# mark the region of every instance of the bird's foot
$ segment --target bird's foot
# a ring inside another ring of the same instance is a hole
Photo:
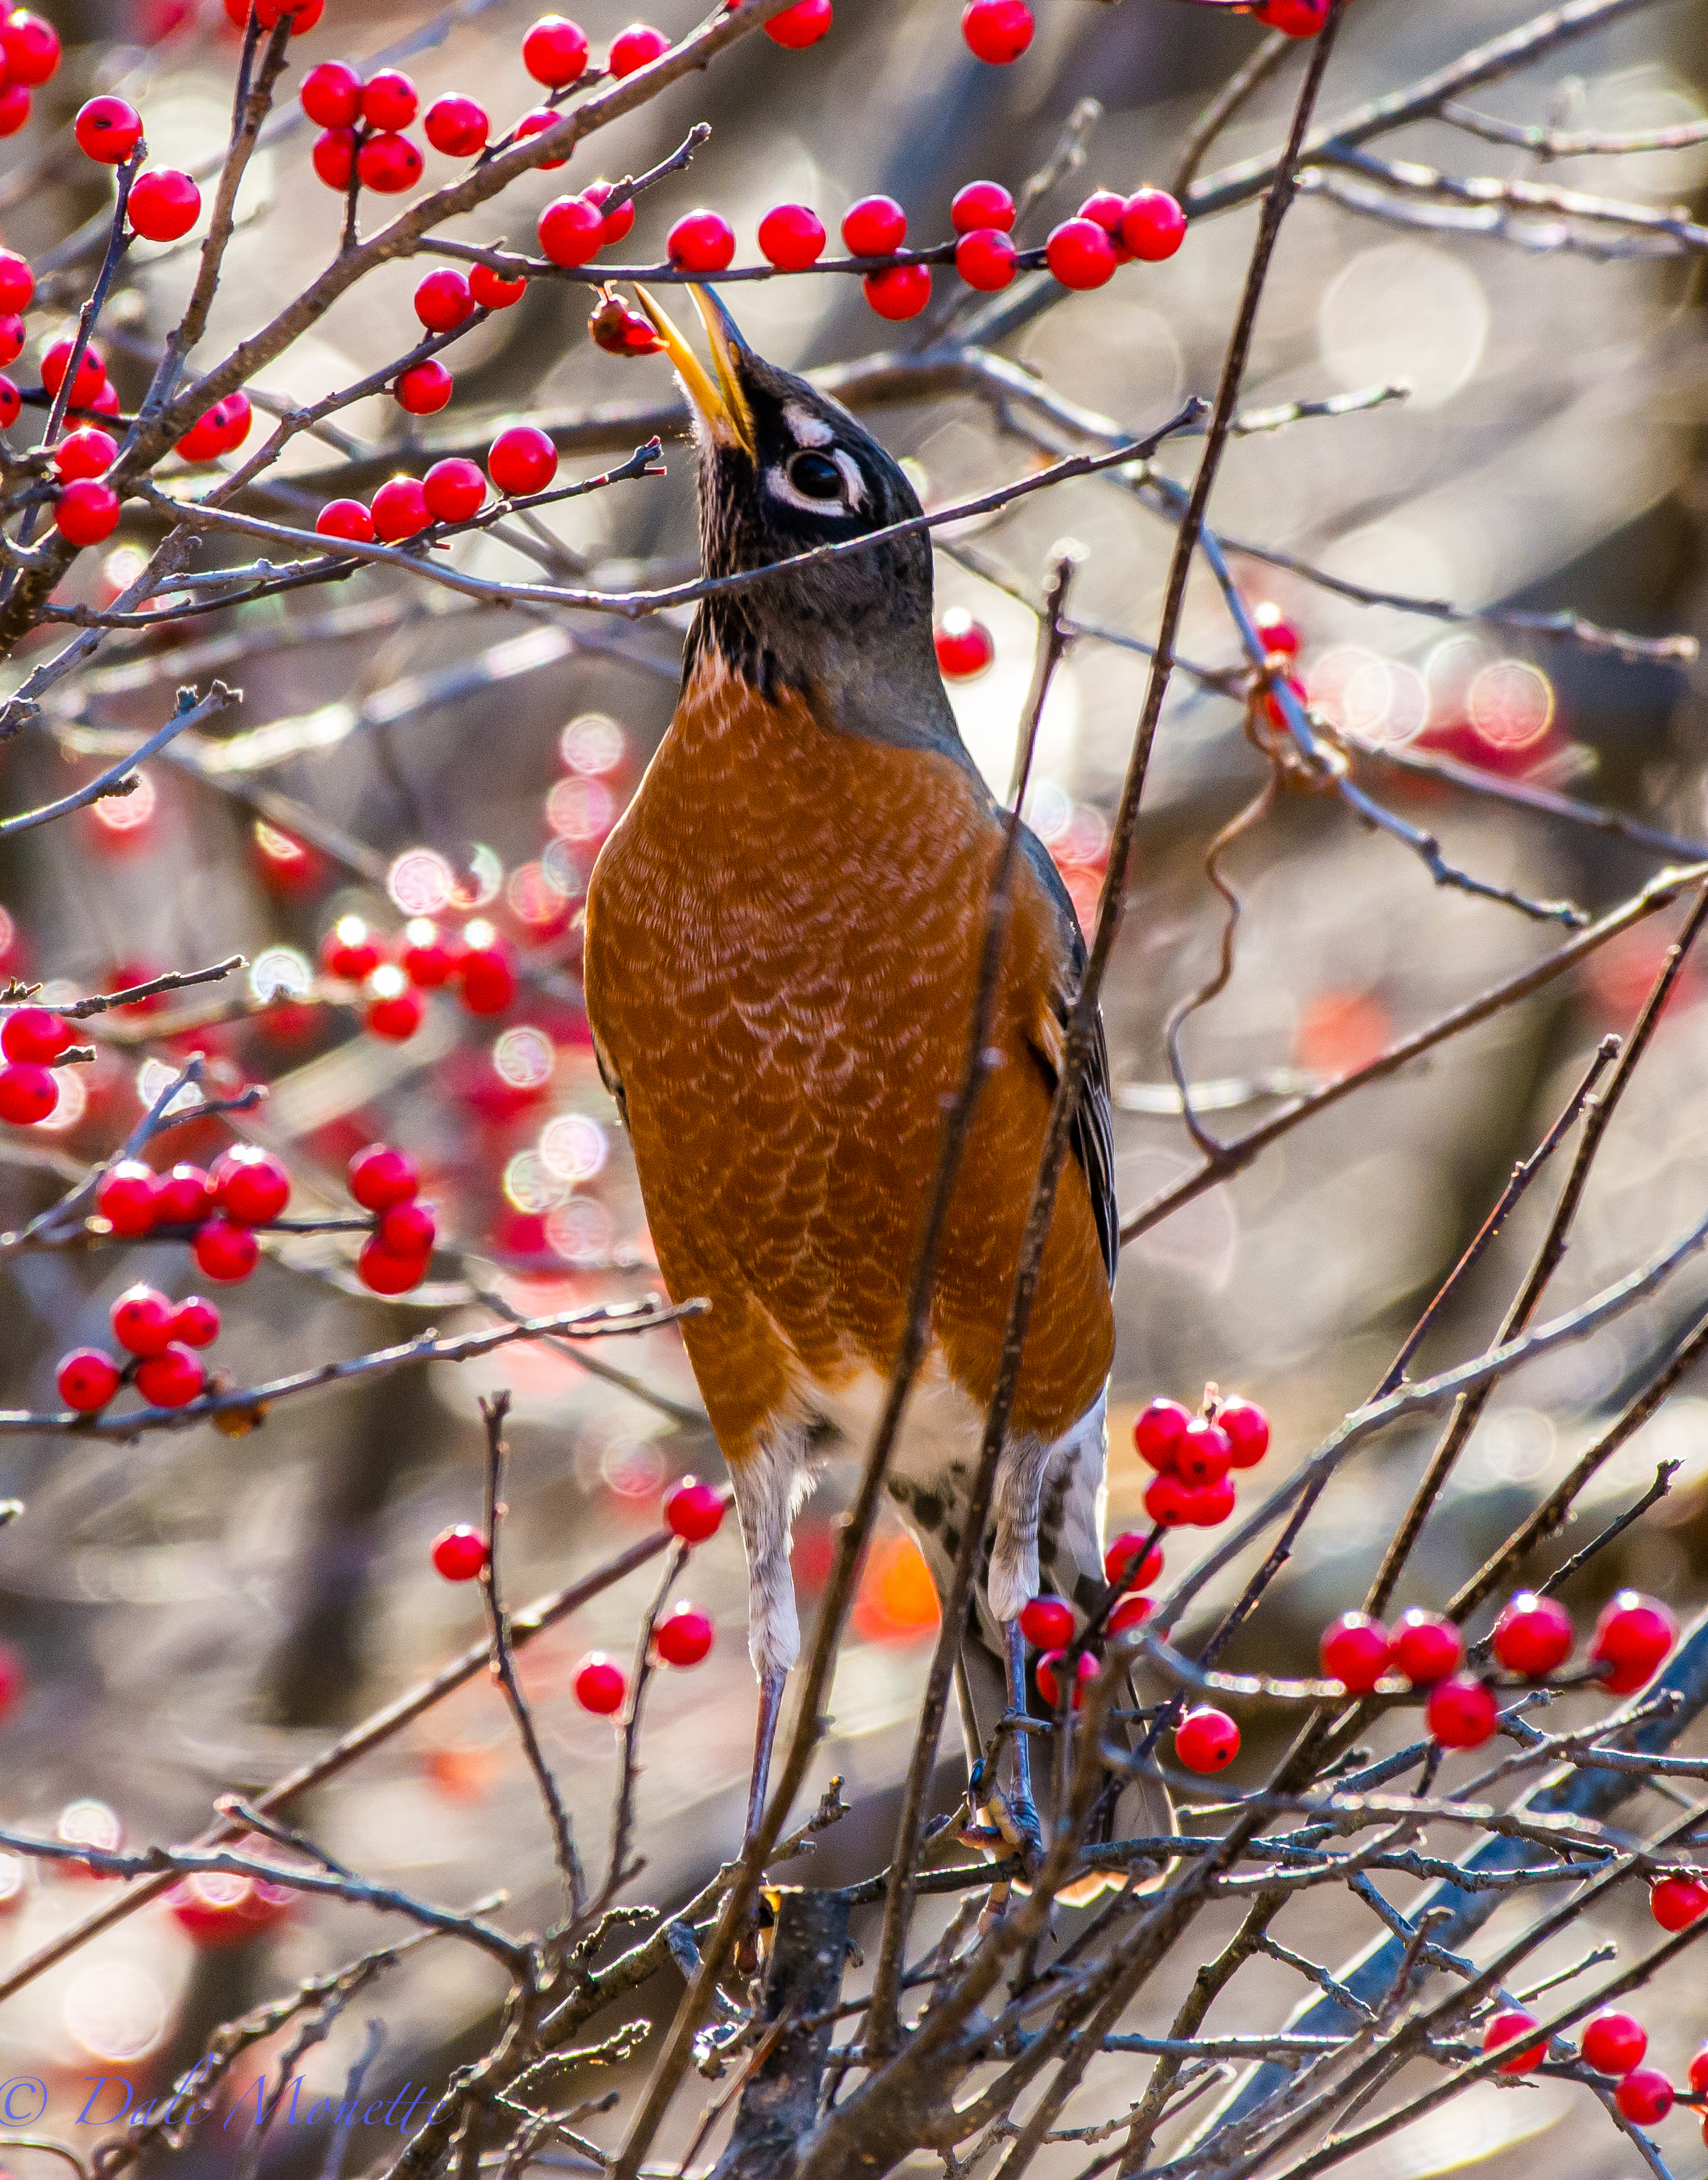
[[[1011,1793],[993,1792],[989,1796],[988,1810],[1009,1853],[1020,1856],[1026,1881],[1035,1880],[1043,1862],[1045,1846],[1038,1812],[1030,1792],[1019,1786]]]

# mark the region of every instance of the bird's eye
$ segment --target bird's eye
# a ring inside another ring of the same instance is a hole
[[[839,466],[828,454],[814,449],[797,453],[788,464],[788,480],[803,497],[821,501],[841,500],[844,495],[844,482]]]

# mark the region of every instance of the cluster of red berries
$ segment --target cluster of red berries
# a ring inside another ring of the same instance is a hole
[[[415,186],[425,166],[420,149],[403,132],[416,116],[420,99],[414,80],[400,69],[382,69],[365,82],[346,63],[330,60],[308,70],[299,94],[305,114],[323,131],[312,147],[311,162],[316,173],[328,187],[343,192],[353,180],[380,194],[398,193]],[[437,145],[434,119],[446,106],[453,110],[437,124],[461,156],[470,156],[485,147],[487,117],[472,101],[457,98],[437,102],[427,123],[429,140]],[[473,139],[468,152],[459,148],[469,135]]]
[[[688,1474],[667,1494],[663,1508],[667,1525],[684,1544],[693,1546],[710,1539],[721,1526],[725,1509],[725,1499],[714,1487]],[[655,1653],[666,1664],[680,1669],[695,1666],[709,1654],[716,1637],[713,1623],[707,1615],[684,1601],[656,1623],[652,1638]],[[596,1715],[610,1715],[621,1709],[628,1693],[626,1676],[620,1665],[602,1650],[593,1650],[579,1662],[573,1679],[574,1692],[580,1706]]]
[[[95,1413],[105,1407],[125,1383],[132,1383],[151,1407],[180,1407],[198,1397],[206,1388],[207,1376],[197,1351],[212,1344],[222,1328],[219,1311],[211,1301],[195,1294],[175,1304],[153,1286],[139,1282],[118,1296],[111,1307],[110,1321],[115,1342],[133,1359],[123,1366],[104,1348],[76,1348],[62,1357],[57,1370],[58,1390],[69,1408],[80,1414]]]
[[[138,1160],[119,1160],[104,1173],[96,1190],[95,1208],[115,1236],[136,1239],[165,1228],[189,1230],[196,1264],[208,1278],[226,1282],[242,1280],[255,1269],[260,1253],[254,1230],[276,1221],[288,1202],[291,1187],[289,1171],[275,1154],[254,1145],[239,1144],[224,1153],[210,1170],[181,1162],[162,1175]]]
[[[1161,1527],[1216,1527],[1229,1517],[1236,1502],[1231,1469],[1251,1467],[1262,1460],[1270,1443],[1270,1425],[1266,1412],[1256,1404],[1238,1396],[1224,1399],[1208,1394],[1204,1411],[1195,1418],[1182,1403],[1165,1398],[1154,1401],[1139,1415],[1133,1434],[1139,1455],[1158,1473],[1144,1495],[1146,1514]]]
[[[49,22],[41,16],[21,8],[9,11],[0,21],[0,137],[16,134],[28,123],[31,110],[31,91],[51,79],[59,66],[62,51],[60,37]]]
[[[486,497],[486,480],[475,462],[452,456],[432,465],[423,479],[396,475],[376,491],[370,505],[353,498],[336,498],[322,507],[315,524],[318,533],[329,538],[395,543],[420,534],[431,524],[466,522],[481,509]],[[557,472],[559,455],[548,434],[534,425],[516,425],[500,432],[487,452],[487,472],[495,488],[508,500],[529,499],[547,489]]]
[[[1126,1532],[1112,1540],[1104,1555],[1105,1579],[1121,1591],[1103,1622],[1103,1638],[1114,1638],[1142,1623],[1151,1610],[1151,1599],[1138,1593],[1159,1577],[1163,1569],[1163,1553],[1137,1532]],[[1019,1615],[1019,1627],[1025,1640],[1041,1653],[1035,1665],[1037,1684],[1045,1701],[1054,1707],[1061,1701],[1060,1670],[1077,1627],[1074,1610],[1058,1595],[1043,1594],[1030,1599]],[[1094,1679],[1099,1669],[1098,1659],[1088,1650],[1080,1653],[1075,1669],[1080,1684]],[[1083,1699],[1083,1685],[1074,1690],[1074,1708],[1077,1709]]]
[[[61,1016],[41,1007],[28,1006],[7,1013],[0,1031],[0,1120],[22,1126],[36,1124],[50,1117],[58,1104],[58,1085],[52,1070],[61,1055],[77,1042],[75,1031]]]
[[[1613,2099],[1622,2116],[1634,2125],[1653,2128],[1667,2118],[1678,2095],[1667,2076],[1658,2068],[1642,2065],[1649,2045],[1645,2029],[1633,2016],[1621,2010],[1606,2010],[1590,2018],[1581,2034],[1582,2059],[1596,2072],[1617,2081]],[[1485,2052],[1499,2050],[1532,2034],[1540,2024],[1524,2007],[1511,2007],[1494,2012],[1484,2026],[1482,2043]],[[1533,2071],[1546,2058],[1546,2043],[1530,2044],[1500,2063],[1497,2072],[1513,2076]],[[1708,2045],[1690,2061],[1688,2077],[1692,2098],[1708,2096]],[[1705,2139],[1708,2139],[1708,2121],[1705,2121]]]
[[[374,1230],[358,1254],[357,1275],[371,1291],[385,1296],[404,1292],[419,1285],[425,1275],[437,1238],[437,1221],[432,1206],[419,1202],[420,1175],[415,1161],[397,1148],[376,1143],[354,1154],[347,1168],[347,1185],[355,1203],[376,1215]]]
[[[240,448],[249,436],[253,419],[252,405],[247,394],[240,388],[227,395],[203,414],[176,443],[176,451],[186,460],[199,464],[207,464]]]
[[[477,1016],[496,1015],[509,1006],[517,988],[516,959],[508,941],[483,918],[472,921],[459,934],[446,934],[429,919],[413,919],[389,942],[357,915],[340,917],[321,941],[320,962],[327,975],[364,988],[364,1021],[372,1034],[402,1042],[414,1035],[424,1016],[423,991],[454,984],[466,1011]]]
[[[191,176],[178,168],[147,168],[138,173],[131,183],[125,213],[131,230],[144,239],[168,243],[180,239],[195,225],[201,208],[200,190]],[[74,135],[80,150],[97,162],[117,166],[127,160],[142,140],[145,129],[140,113],[126,99],[105,93],[85,102],[74,121]]]

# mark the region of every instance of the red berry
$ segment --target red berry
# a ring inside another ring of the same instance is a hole
[[[519,141],[552,129],[565,118],[562,113],[550,107],[535,108],[523,116],[515,125],[513,135],[516,140]],[[538,172],[554,171],[568,163],[571,153],[566,150],[560,157],[539,160],[536,163]]]
[[[99,427],[85,427],[70,432],[56,448],[53,459],[58,474],[66,481],[101,476],[118,456],[118,442]]]
[[[1141,1625],[1152,1610],[1151,1599],[1145,1595],[1130,1594],[1121,1599],[1112,1610],[1106,1624],[1107,1633],[1112,1638]]]
[[[1016,249],[1009,236],[995,228],[973,230],[963,234],[956,245],[954,261],[958,276],[969,286],[979,291],[996,291],[1007,286],[1013,278],[1016,267]]]
[[[96,1210],[107,1219],[115,1234],[127,1238],[147,1234],[159,1217],[157,1177],[152,1169],[140,1160],[120,1160],[107,1170],[97,1186],[95,1198]]]
[[[1394,1632],[1392,1665],[1415,1687],[1429,1687],[1457,1671],[1464,1656],[1463,1642],[1457,1627],[1451,1621],[1420,1608],[1410,1608],[1401,1616]]]
[[[172,1339],[173,1306],[165,1295],[146,1283],[137,1283],[122,1292],[111,1305],[109,1315],[113,1334],[121,1346],[132,1355],[147,1357],[159,1354]]]
[[[1677,1623],[1667,1608],[1657,1600],[1626,1589],[1617,1594],[1602,1610],[1596,1624],[1590,1653],[1590,1662],[1601,1669],[1601,1683],[1613,1694],[1628,1694],[1647,1683],[1667,1655],[1677,1640]]]
[[[379,1214],[413,1199],[420,1187],[420,1175],[415,1162],[404,1153],[382,1143],[373,1144],[354,1154],[347,1169],[347,1185],[353,1199],[363,1208]]]
[[[376,535],[373,520],[367,508],[357,499],[342,498],[327,503],[317,515],[315,526],[317,533],[328,537],[365,542],[374,542]]]
[[[414,295],[415,311],[423,325],[433,332],[449,332],[463,323],[476,308],[467,278],[459,270],[446,266],[428,272],[418,284]]]
[[[1314,36],[1320,32],[1327,17],[1329,0],[1262,0],[1251,10],[1255,18],[1267,27],[1282,31],[1286,36],[1297,38]]]
[[[1689,2064],[1688,2077],[1692,2094],[1699,2095],[1708,2095],[1708,2044],[1693,2057]]]
[[[11,365],[22,352],[25,337],[25,329],[24,319],[15,313],[0,317],[0,364]]]
[[[1103,1566],[1107,1582],[1132,1588],[1145,1588],[1159,1577],[1163,1571],[1163,1555],[1159,1545],[1145,1550],[1147,1538],[1137,1532],[1123,1532],[1110,1542],[1104,1553]]]
[[[460,955],[429,919],[412,919],[404,928],[399,963],[412,983],[420,988],[437,988],[450,980],[459,964]]]
[[[401,1256],[386,1248],[377,1237],[371,1237],[359,1252],[356,1269],[359,1280],[372,1291],[387,1296],[408,1291],[422,1282],[427,1261],[419,1255]]]
[[[1038,1657],[1035,1669],[1039,1692],[1045,1703],[1052,1709],[1058,1708],[1063,1689],[1059,1671],[1065,1654],[1058,1649]],[[1084,1684],[1095,1678],[1099,1669],[1097,1660],[1082,1652],[1076,1661],[1076,1682],[1073,1695],[1073,1707],[1076,1711],[1083,1704]]]
[[[475,463],[462,458],[450,457],[432,465],[423,480],[423,492],[430,512],[437,521],[462,522],[478,512],[486,498],[486,478]]]
[[[388,1208],[381,1214],[376,1230],[381,1246],[393,1255],[426,1258],[432,1252],[437,1238],[437,1219],[433,1206],[413,1199]]]
[[[120,1371],[113,1358],[103,1351],[86,1347],[72,1350],[61,1358],[55,1378],[60,1396],[70,1409],[80,1413],[96,1412],[111,1401],[120,1383]]]
[[[1074,1632],[1074,1618],[1071,1608],[1058,1597],[1040,1595],[1028,1600],[1019,1616],[1020,1631],[1027,1642],[1040,1649],[1059,1653],[1071,1640]]]
[[[419,96],[413,80],[402,71],[389,69],[378,71],[367,81],[362,94],[361,117],[369,128],[381,131],[400,131],[415,118],[419,105]]]
[[[471,97],[453,93],[437,99],[424,115],[424,132],[431,146],[442,154],[456,157],[471,157],[485,148],[490,135],[490,120],[486,110]]]
[[[1076,217],[1090,220],[1102,228],[1114,250],[1118,263],[1127,261],[1131,254],[1125,247],[1121,227],[1126,201],[1114,191],[1097,190],[1078,207]]]
[[[822,252],[827,239],[825,227],[810,208],[796,203],[775,206],[760,222],[757,238],[760,250],[770,263],[784,271],[799,271],[814,265]]]
[[[36,293],[34,274],[27,261],[15,251],[0,249],[0,311],[14,314],[27,310]]]
[[[21,393],[11,378],[0,375],[0,428],[8,427],[18,420],[22,406]]]
[[[199,1349],[211,1345],[217,1339],[221,1328],[221,1316],[216,1305],[206,1297],[192,1294],[178,1303],[171,1321],[172,1339],[187,1346]]]
[[[633,227],[635,217],[635,205],[632,195],[608,211],[605,209],[618,184],[601,179],[590,184],[581,193],[585,201],[600,209],[602,219],[602,246],[608,246],[623,239]],[[689,216],[714,218],[716,215],[704,214]]]
[[[156,1218],[158,1224],[197,1225],[211,1215],[214,1206],[211,1178],[202,1168],[187,1162],[174,1164],[167,1174],[157,1177],[155,1196]]]
[[[30,91],[20,83],[8,82],[0,88],[0,137],[7,137],[17,133],[26,125],[30,117],[32,102]]]
[[[1340,1682],[1349,1693],[1366,1693],[1375,1687],[1388,1668],[1393,1646],[1387,1631],[1379,1621],[1360,1612],[1348,1611],[1326,1627],[1319,1642],[1319,1657],[1324,1676]]]
[[[206,1378],[200,1358],[186,1346],[174,1340],[140,1363],[135,1376],[136,1389],[151,1405],[166,1407],[183,1407],[202,1393]]]
[[[1251,1467],[1261,1461],[1270,1445],[1271,1426],[1266,1412],[1254,1402],[1238,1396],[1222,1401],[1215,1420],[1231,1442],[1233,1467],[1242,1469]]]
[[[549,435],[535,426],[518,425],[500,432],[489,450],[487,470],[495,487],[508,497],[530,496],[550,486],[558,466],[558,454]]]
[[[1160,1527],[1173,1528],[1189,1523],[1193,1518],[1192,1500],[1195,1496],[1172,1473],[1157,1474],[1145,1490],[1143,1503],[1148,1517]]]
[[[1214,1481],[1196,1487],[1183,1485],[1183,1520],[1189,1524],[1205,1528],[1217,1527],[1233,1512],[1237,1498],[1231,1478],[1225,1476]]]
[[[765,35],[777,45],[788,50],[802,50],[822,40],[832,26],[833,13],[832,0],[796,0],[796,3],[770,19],[764,26]]]
[[[220,404],[205,411],[176,443],[176,451],[187,460],[200,463],[213,460],[222,450],[224,437]]]
[[[654,1643],[661,1658],[667,1664],[680,1668],[692,1667],[702,1661],[712,1648],[715,1632],[713,1622],[707,1615],[684,1601],[656,1625]]]
[[[525,277],[508,278],[484,262],[470,265],[467,277],[471,295],[477,306],[490,311],[509,307],[520,300],[527,288]]]
[[[1293,657],[1300,646],[1299,630],[1286,619],[1279,606],[1271,602],[1265,601],[1255,605],[1252,618],[1261,636],[1266,656]]]
[[[1172,256],[1178,250],[1186,231],[1186,217],[1176,200],[1165,190],[1148,187],[1138,190],[1126,200],[1121,225],[1122,240],[1134,257],[1148,261],[1159,261]]]
[[[143,122],[136,109],[125,100],[109,95],[91,98],[79,110],[74,123],[74,133],[79,147],[93,160],[115,165],[123,162],[143,136]]]
[[[340,917],[322,939],[319,950],[320,963],[327,974],[353,983],[363,982],[385,958],[384,943],[363,918],[352,915]]]
[[[351,127],[361,115],[363,91],[361,80],[356,71],[342,62],[328,61],[315,65],[304,77],[299,96],[305,117],[321,129],[338,129]]]
[[[1022,0],[969,0],[960,18],[964,41],[975,57],[995,66],[1010,63],[1027,50],[1034,36],[1035,20],[1031,8]]]
[[[329,187],[341,191],[348,188],[355,168],[356,140],[353,128],[341,127],[327,130],[316,141],[311,151],[311,162],[316,176]]]
[[[1661,2122],[1672,2110],[1675,2094],[1669,2078],[1656,2068],[1638,2067],[1625,2075],[1614,2092],[1614,2100],[1619,2111],[1628,2120],[1639,2126],[1651,2127]]]
[[[281,0],[254,0],[254,12],[261,29],[271,30],[283,14],[290,19],[290,36],[300,36],[314,27],[324,12],[324,0],[295,0],[293,5],[281,5]],[[227,13],[232,13],[234,0],[226,0]],[[241,7],[241,0],[235,0],[235,4]]]
[[[845,248],[854,256],[887,256],[900,247],[906,235],[907,220],[903,209],[892,197],[876,194],[857,201],[843,217],[840,232]]]
[[[104,356],[93,342],[85,344],[69,398],[72,406],[88,406],[106,381]],[[42,354],[41,369],[44,386],[50,394],[58,394],[65,378],[75,342],[69,337],[63,337],[50,344]]]
[[[400,476],[391,478],[376,492],[370,512],[376,537],[392,543],[415,535],[428,526],[431,517],[422,486],[419,479]]]
[[[249,434],[253,419],[253,408],[247,394],[239,388],[222,399],[211,413],[217,421],[221,437],[220,452],[232,452],[240,447]]]
[[[14,84],[35,87],[48,80],[58,69],[61,56],[60,38],[51,25],[39,15],[19,8],[8,15],[0,27],[0,47],[3,47],[7,75]]]
[[[1574,1643],[1574,1632],[1569,1614],[1555,1600],[1523,1591],[1508,1601],[1495,1623],[1491,1640],[1495,1656],[1508,1671],[1530,1677],[1541,1677],[1554,1671],[1569,1656]]]
[[[1494,1732],[1498,1708],[1492,1693],[1480,1682],[1465,1675],[1454,1675],[1433,1687],[1425,1706],[1425,1721],[1431,1734],[1444,1748],[1472,1748],[1481,1745]]]
[[[671,263],[680,269],[701,273],[722,272],[731,262],[734,254],[734,234],[728,223],[721,214],[701,207],[685,215],[672,226],[667,237],[667,253]]]
[[[934,647],[940,672],[948,680],[968,680],[984,672],[994,660],[995,643],[987,627],[961,608],[952,608],[940,618],[934,630]]]
[[[988,180],[975,180],[964,184],[954,195],[950,207],[952,224],[958,235],[991,228],[1006,232],[1012,228],[1016,214],[1015,202],[1008,191],[1000,184]]]
[[[1689,1926],[1708,1912],[1708,1884],[1695,1876],[1675,1874],[1661,1877],[1650,1886],[1650,1906],[1654,1919],[1665,1930],[1672,1933]]]
[[[120,519],[119,495],[108,485],[85,477],[63,487],[53,509],[55,526],[69,542],[80,548],[100,542],[113,533]]]
[[[390,1041],[406,1042],[419,1028],[424,1015],[424,1003],[418,992],[404,978],[402,971],[387,964],[376,972],[367,987],[368,997],[364,1011],[364,1024],[370,1032]]]
[[[656,59],[669,49],[671,41],[662,31],[644,24],[635,22],[623,30],[611,42],[607,64],[613,77],[624,77]]]
[[[451,372],[437,359],[428,357],[399,374],[392,388],[396,400],[407,413],[417,416],[435,413],[448,404],[455,387]]]
[[[1500,2049],[1535,2030],[1538,2025],[1535,2017],[1523,2008],[1513,2007],[1497,2012],[1485,2024],[1482,2042],[1485,2053]],[[1503,2074],[1514,2075],[1534,2070],[1542,2063],[1547,2053],[1545,2041],[1524,2048],[1502,2062],[1497,2071]]]
[[[447,1581],[461,1583],[475,1578],[486,1568],[489,1555],[486,1540],[481,1532],[464,1523],[447,1528],[434,1541],[430,1553],[435,1570]]]
[[[587,1653],[577,1666],[573,1684],[576,1698],[584,1709],[600,1715],[609,1715],[622,1707],[626,1693],[626,1682],[621,1668],[604,1652],[597,1650]]]
[[[1134,1445],[1141,1458],[1159,1473],[1172,1472],[1176,1452],[1194,1418],[1183,1403],[1165,1398],[1153,1400],[1137,1418],[1134,1429]]]
[[[465,928],[466,949],[459,972],[463,1004],[470,1012],[482,1016],[500,1013],[509,1005],[517,988],[513,955],[507,942],[484,925],[478,941],[469,935],[476,927]]]
[[[1611,2009],[1596,2015],[1585,2023],[1581,2040],[1582,2055],[1586,2062],[1599,2072],[1617,2077],[1626,2075],[1639,2065],[1647,2049],[1646,2032],[1630,2013]]]
[[[360,146],[356,156],[357,172],[363,185],[379,193],[393,194],[409,190],[420,179],[423,168],[422,156],[415,144],[404,135],[389,132],[371,136]]]
[[[543,253],[555,263],[568,267],[589,261],[604,244],[604,219],[597,206],[583,195],[568,195],[556,200],[541,212],[537,222],[538,239]]]
[[[58,1104],[59,1088],[50,1070],[32,1063],[8,1062],[0,1067],[0,1120],[19,1126],[35,1125],[50,1115]]]
[[[190,1246],[199,1268],[209,1279],[230,1283],[245,1279],[253,1272],[259,1259],[259,1244],[251,1230],[221,1217],[209,1220],[199,1228]]]
[[[1063,285],[1074,289],[1090,289],[1106,284],[1115,270],[1117,261],[1114,249],[1105,230],[1093,220],[1076,217],[1060,223],[1047,235],[1045,256],[1049,270]]]
[[[24,1006],[7,1014],[0,1026],[0,1050],[7,1060],[51,1065],[76,1039],[76,1032],[58,1014],[40,1006]]]
[[[1234,1759],[1240,1745],[1239,1731],[1233,1720],[1217,1709],[1205,1705],[1189,1712],[1181,1720],[1174,1734],[1175,1755],[1184,1768],[1200,1774],[1221,1770]]]
[[[722,1495],[712,1485],[689,1475],[684,1475],[666,1496],[662,1507],[667,1527],[681,1540],[692,1545],[706,1542],[717,1532],[725,1511]]]
[[[277,1219],[285,1208],[291,1193],[291,1177],[283,1162],[272,1153],[253,1144],[237,1144],[222,1154],[210,1170],[217,1207],[226,1218],[242,1225],[255,1226]]]
[[[537,82],[554,90],[575,83],[586,69],[589,47],[585,34],[575,22],[555,14],[541,17],[524,36],[521,51],[524,69]]]
[[[138,176],[132,185],[126,209],[130,226],[142,239],[159,242],[173,242],[188,234],[195,224],[201,209],[200,190],[193,178],[184,171],[168,168],[149,168]]]
[[[1175,1451],[1174,1470],[1183,1482],[1194,1488],[1216,1483],[1227,1474],[1232,1462],[1232,1445],[1219,1426],[1203,1418],[1195,1418],[1184,1432]]]

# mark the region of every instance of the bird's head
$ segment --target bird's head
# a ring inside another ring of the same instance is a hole
[[[655,297],[640,289],[640,300],[663,342],[695,412],[702,556],[706,574],[714,578],[776,564],[817,547],[854,540],[920,514],[920,501],[901,466],[839,403],[753,352],[715,295],[697,285],[690,289],[711,344],[710,373]],[[701,602],[693,657],[711,646],[728,668],[762,687],[778,681],[810,695],[831,694],[843,721],[887,701],[879,691],[900,671],[936,690],[947,719],[931,642],[932,556],[926,534],[915,531],[859,553],[821,561]]]

